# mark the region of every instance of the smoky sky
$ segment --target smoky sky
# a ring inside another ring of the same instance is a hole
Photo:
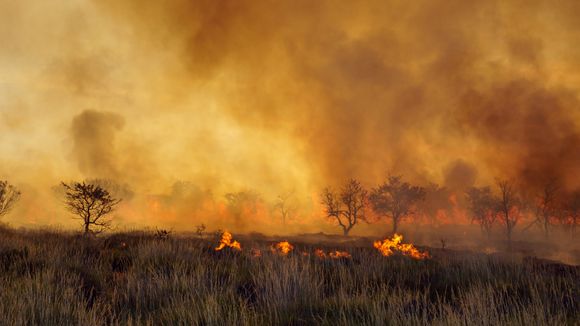
[[[435,182],[456,189],[492,183],[495,177],[512,178],[525,185],[537,186],[549,175],[560,179],[570,189],[580,186],[580,118],[578,98],[580,87],[579,8],[577,1],[367,1],[345,2],[323,1],[100,1],[80,0],[56,3],[4,1],[0,5],[0,83],[3,166],[12,179],[27,181],[26,169],[44,170],[50,178],[109,177],[124,179],[143,191],[154,192],[176,180],[188,180],[219,192],[250,187],[272,197],[292,189],[304,197],[354,176],[370,187],[390,173],[402,174],[415,183]],[[42,159],[23,166],[18,163],[31,155]]]

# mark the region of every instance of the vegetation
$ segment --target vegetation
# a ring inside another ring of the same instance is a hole
[[[160,239],[153,233],[112,234],[98,238],[88,238],[64,233],[0,230],[0,312],[4,324],[17,325],[41,324],[46,325],[285,325],[319,324],[334,325],[438,324],[453,325],[494,325],[498,324],[537,325],[572,324],[580,320],[580,273],[578,268],[532,260],[518,260],[480,254],[430,250],[433,259],[416,261],[402,256],[384,257],[369,244],[361,247],[347,246],[322,248],[347,250],[353,258],[333,259],[301,255],[302,251],[313,252],[315,248],[296,242],[294,251],[284,258],[268,251],[270,243],[242,239],[243,251],[214,251],[215,242],[192,238],[172,237]],[[249,253],[250,246],[262,248],[263,255],[254,258]]]
[[[106,216],[111,213],[120,202],[120,199],[113,198],[107,190],[96,184],[81,182],[75,182],[68,184],[63,182],[62,185],[65,190],[65,202],[67,209],[82,221],[83,229],[85,235],[102,233],[101,232],[110,228],[110,220],[106,219]]]
[[[401,221],[411,215],[416,211],[418,203],[424,200],[425,196],[425,190],[423,187],[415,186],[403,181],[402,176],[389,176],[386,182],[371,191],[370,199],[373,209],[378,215],[385,216],[392,220],[392,234],[397,233]]]
[[[488,239],[490,238],[493,225],[496,220],[496,205],[490,187],[471,187],[466,193],[469,209],[472,215],[472,221],[480,225],[482,231],[487,235]]]
[[[0,180],[0,217],[7,214],[13,207],[20,197],[21,193],[17,188],[6,181]]]
[[[322,199],[322,203],[326,210],[327,217],[335,220],[342,229],[345,236],[347,236],[354,226],[358,224],[360,220],[367,221],[365,213],[365,208],[367,204],[367,192],[362,186],[358,180],[354,179],[349,179],[338,193],[329,188],[323,189]]]

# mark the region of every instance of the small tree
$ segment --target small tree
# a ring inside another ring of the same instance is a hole
[[[282,219],[282,224],[285,225],[287,220],[293,215],[296,209],[295,205],[293,205],[292,201],[294,193],[293,192],[289,192],[278,196],[274,205],[274,208],[279,212]]]
[[[506,235],[508,243],[508,249],[511,250],[512,246],[512,239],[513,231],[520,218],[520,214],[517,210],[517,207],[519,200],[513,185],[510,181],[497,179],[496,183],[499,189],[499,196],[496,200],[496,206],[499,218],[506,229]]]
[[[559,186],[556,180],[551,180],[544,185],[541,193],[537,197],[535,201],[535,219],[533,223],[539,225],[544,231],[545,237],[548,238],[549,228],[553,223],[557,209],[557,205],[556,200],[559,189]]]
[[[74,182],[69,184],[62,182],[65,192],[65,204],[69,211],[77,216],[83,222],[84,235],[97,234],[109,228],[110,228],[110,220],[106,219],[106,215],[112,212],[122,199],[116,199],[111,196],[108,191],[100,186],[83,182],[82,183]]]
[[[490,238],[493,225],[496,220],[496,216],[494,208],[494,199],[490,187],[471,187],[466,193],[469,209],[472,215],[472,221],[478,223],[480,226],[482,231],[487,235],[488,239]]]
[[[367,192],[358,181],[354,179],[350,179],[341,189],[339,193],[336,193],[329,188],[324,189],[322,195],[322,203],[325,207],[327,217],[335,219],[343,230],[343,234],[347,236],[353,227],[361,220],[366,221],[365,210],[367,199]]]
[[[425,191],[423,187],[415,186],[403,181],[401,176],[389,176],[386,182],[378,187],[373,189],[370,196],[370,201],[372,205],[372,209],[378,214],[386,217],[392,219],[392,232],[396,234],[401,221],[415,212],[418,203],[425,199]]]
[[[6,181],[0,180],[0,217],[5,215],[13,208],[15,203],[19,200],[21,194],[16,187],[10,184]]]

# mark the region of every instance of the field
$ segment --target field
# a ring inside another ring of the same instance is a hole
[[[211,234],[200,240],[194,236],[176,235],[161,239],[151,232],[118,233],[93,239],[86,239],[72,233],[2,229],[0,235],[0,323],[8,325],[248,325],[307,325],[312,324],[341,325],[434,324],[457,325],[493,325],[502,324],[535,325],[577,324],[580,319],[580,268],[532,258],[521,259],[506,255],[490,255],[429,248],[431,259],[416,260],[403,256],[382,257],[366,240],[317,246],[307,243],[293,242],[295,249],[285,257],[271,251],[272,240],[239,236],[244,250],[214,250],[218,240]],[[315,249],[348,251],[353,257],[336,259],[316,257],[313,253]],[[250,248],[261,248],[262,256],[256,257],[250,253]]]

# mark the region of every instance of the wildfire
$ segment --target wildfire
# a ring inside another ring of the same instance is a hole
[[[250,252],[251,256],[254,257],[262,257],[262,253],[260,249],[253,248]]]
[[[273,244],[272,251],[274,252],[278,252],[280,255],[285,256],[289,254],[294,248],[294,246],[287,241],[281,241],[283,242],[279,242],[274,245]]]
[[[348,252],[344,251],[339,251],[337,250],[329,252],[328,255],[321,249],[315,249],[314,253],[316,257],[324,259],[329,257],[333,259],[347,258],[351,258],[351,256]]]
[[[347,258],[351,258],[351,256],[348,252],[344,251],[340,251],[336,250],[337,251],[331,252],[330,251],[329,256],[334,259]]]
[[[395,234],[391,239],[386,239],[382,241],[379,240],[374,242],[374,247],[380,251],[383,256],[389,256],[393,255],[395,251],[407,256],[409,256],[415,259],[422,259],[429,258],[428,252],[421,252],[411,244],[402,244],[403,236],[399,234]]]
[[[227,231],[225,231],[222,235],[219,246],[214,249],[217,251],[219,251],[227,247],[234,249],[238,251],[241,251],[241,246],[239,242],[234,240],[233,241],[233,237],[231,233]]]
[[[326,253],[321,249],[316,249],[315,252],[314,252],[317,257],[322,258],[326,258]]]

